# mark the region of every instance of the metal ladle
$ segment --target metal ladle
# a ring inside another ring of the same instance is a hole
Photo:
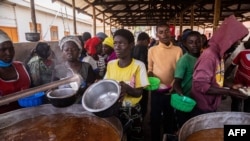
[[[17,100],[21,98],[33,95],[35,93],[42,91],[44,91],[52,89],[64,84],[67,84],[71,82],[77,82],[77,83],[79,87],[82,80],[82,77],[80,75],[76,74],[72,75],[74,76],[69,77],[56,81],[39,86],[28,89],[23,90],[18,92],[13,93],[6,96],[0,97],[0,106],[3,105],[4,105]]]

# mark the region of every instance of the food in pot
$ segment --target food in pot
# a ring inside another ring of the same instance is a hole
[[[1,129],[0,132],[1,140],[8,141],[93,141],[97,140],[108,141],[118,141],[122,139],[116,129],[110,124],[101,118],[89,115],[83,116],[79,116],[76,114],[55,114],[53,115],[44,115],[24,120],[17,123],[4,129]]]
[[[223,128],[215,128],[213,129],[206,129],[195,132],[193,134],[189,135],[185,141],[224,141],[224,137],[223,139],[224,133]]]

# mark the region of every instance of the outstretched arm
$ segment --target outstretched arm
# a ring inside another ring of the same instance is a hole
[[[183,80],[179,78],[175,78],[175,80],[173,86],[174,91],[181,95],[183,95],[183,91],[181,85],[182,81]]]

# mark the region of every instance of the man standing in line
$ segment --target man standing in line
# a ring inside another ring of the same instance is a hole
[[[209,41],[209,48],[204,51],[198,59],[194,68],[193,78],[192,85],[191,96],[196,100],[197,104],[195,108],[195,115],[198,115],[216,111],[221,102],[222,96],[227,95],[244,99],[248,97],[243,94],[238,90],[238,86],[226,83],[224,80],[224,71],[225,73],[224,65],[224,59],[227,51],[233,47],[232,45],[244,38],[249,32],[247,28],[240,22],[236,18],[234,15],[231,15],[223,21],[223,22],[213,35]],[[230,89],[226,89],[223,87],[230,87]]]
[[[167,85],[172,85],[174,80],[174,73],[177,62],[182,55],[183,54],[181,48],[172,44],[171,40],[171,36],[169,26],[165,23],[159,23],[156,28],[156,34],[159,39],[159,44],[153,47],[148,50],[148,75],[151,76],[158,77],[161,81],[162,84]],[[162,93],[158,91],[152,91],[151,94],[151,115],[150,113],[151,119],[150,123],[151,125],[151,135],[152,141],[161,141],[161,122],[163,118],[163,132],[169,135],[175,133],[176,129],[174,119],[174,110],[170,104],[170,94]],[[171,135],[166,137],[170,140]],[[162,116],[163,112],[163,117]]]

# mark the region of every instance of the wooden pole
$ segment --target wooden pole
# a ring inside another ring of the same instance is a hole
[[[37,32],[37,27],[36,20],[35,7],[34,0],[32,0],[30,1],[31,11],[31,12],[32,26],[33,24],[32,28],[33,26],[32,32],[38,33]]]
[[[221,5],[221,0],[215,0],[214,6],[215,4],[214,9],[214,13],[213,28],[213,32],[217,29],[218,23],[220,18],[221,10],[220,11]]]
[[[73,10],[73,24],[74,32],[75,36],[77,33],[76,24],[76,20],[75,7],[75,0],[72,0]]]
[[[103,30],[104,34],[106,29],[105,28],[105,15],[103,13]]]
[[[194,22],[194,5],[192,5],[191,10],[191,22],[190,20],[191,24],[191,30],[193,30]]]
[[[113,35],[112,31],[111,18],[109,19],[110,21],[110,27],[109,25],[110,29],[110,35],[112,36]]]
[[[182,35],[182,31],[183,17],[183,12],[181,12],[180,15],[180,19],[179,20],[180,24],[180,28],[179,35]]]
[[[92,4],[93,12],[93,16],[92,14],[93,18],[93,32],[95,36],[96,34],[96,18],[95,14],[96,16],[95,9],[95,8]]]

